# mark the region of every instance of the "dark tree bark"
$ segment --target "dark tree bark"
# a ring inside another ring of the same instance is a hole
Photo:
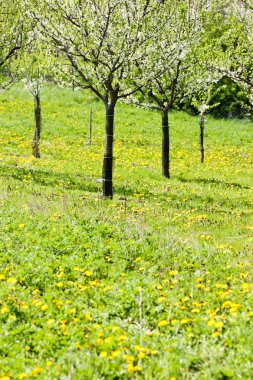
[[[166,177],[166,178],[170,178],[170,140],[169,131],[168,112],[168,108],[163,108],[162,111],[162,175]]]
[[[92,107],[90,108],[89,121],[89,134],[88,145],[91,145],[92,143]]]
[[[205,162],[204,161],[204,133],[205,121],[204,116],[205,115],[201,114],[200,121],[200,153],[201,163]]]
[[[102,181],[103,179],[103,197],[112,199],[113,195],[112,179],[113,169],[113,153],[114,131],[114,114],[115,104],[105,104],[106,112],[105,136],[105,146],[103,162]]]
[[[33,153],[34,157],[39,158],[40,158],[39,144],[40,140],[41,132],[41,126],[42,122],[41,113],[40,96],[38,93],[34,98],[34,104],[35,124],[35,130],[33,142]]]

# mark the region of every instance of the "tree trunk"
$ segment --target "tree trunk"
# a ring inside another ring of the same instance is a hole
[[[88,145],[91,145],[92,143],[92,107],[90,107],[89,122],[89,134]]]
[[[204,127],[205,121],[204,116],[205,115],[201,114],[200,121],[200,149],[201,163],[205,162],[204,161]]]
[[[113,195],[112,179],[113,169],[113,152],[114,130],[114,113],[115,105],[110,105],[106,104],[106,116],[105,135],[106,133],[105,140],[105,146],[103,162],[103,170],[102,174],[103,186],[103,197],[112,199]]]
[[[33,153],[34,157],[38,158],[40,157],[39,146],[40,139],[41,133],[41,126],[42,122],[41,115],[40,96],[41,95],[37,94],[34,99],[34,104],[35,124],[35,130],[33,142]]]
[[[169,130],[168,113],[168,109],[163,107],[162,112],[162,175],[166,177],[166,178],[170,178],[170,143]]]

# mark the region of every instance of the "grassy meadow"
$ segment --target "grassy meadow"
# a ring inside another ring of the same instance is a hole
[[[101,172],[104,138],[104,106],[88,93],[76,92],[47,85],[42,93],[42,109],[43,125],[40,160],[30,155],[34,127],[33,100],[20,85],[0,94],[0,380],[43,379],[49,380],[146,379],[169,380],[190,379],[207,380],[253,379],[253,270],[253,123],[247,120],[218,120],[206,117],[206,162],[200,163],[198,118],[182,112],[173,112],[170,117],[171,133],[171,180],[161,177],[161,140],[160,117],[158,113],[119,104],[116,109],[115,138],[114,200],[104,200],[101,195]],[[90,105],[93,109],[93,145],[87,145]]]

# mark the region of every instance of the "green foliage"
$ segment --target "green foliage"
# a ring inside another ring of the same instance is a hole
[[[252,325],[252,249],[253,243],[252,228],[252,156],[252,124],[247,121],[228,121],[208,119],[206,141],[206,163],[200,166],[198,147],[198,119],[181,112],[172,112],[171,121],[173,178],[169,181],[160,176],[160,114],[120,105],[116,114],[115,169],[116,198],[112,201],[104,201],[100,195],[100,161],[103,149],[102,106],[89,94],[47,86],[41,91],[44,112],[43,157],[38,161],[30,155],[33,126],[32,112],[33,103],[28,94],[19,87],[0,95],[1,121],[0,160],[1,164],[0,185],[0,298],[0,380],[41,379],[170,379],[249,379],[253,377],[251,362],[253,330]],[[93,108],[93,145],[86,145],[88,130],[88,117],[91,104]]]
[[[223,117],[227,118],[236,117],[243,117],[251,115],[251,106],[248,95],[241,86],[234,81],[228,77],[224,77],[216,83],[212,85],[212,88],[210,92],[210,96],[208,100],[208,104],[209,108],[207,112],[212,115],[216,117]],[[188,98],[181,104],[178,106],[192,112],[195,114],[200,113],[197,105],[199,101],[196,103],[195,98],[200,99],[202,94],[198,93],[193,96]]]

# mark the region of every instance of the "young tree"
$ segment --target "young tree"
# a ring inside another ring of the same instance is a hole
[[[45,74],[43,64],[42,65],[32,56],[27,59],[31,59],[30,66],[26,66],[26,71],[23,71],[24,69],[21,72],[25,86],[30,93],[33,97],[34,101],[34,105],[35,127],[34,136],[32,146],[32,151],[35,158],[40,158],[40,151],[39,146],[41,135],[42,120],[41,111],[41,90],[43,85],[45,81]],[[27,60],[25,64],[28,64]]]
[[[219,103],[217,103],[210,105],[211,98],[214,92],[214,84],[217,83],[220,78],[214,75],[213,77],[209,76],[208,81],[203,80],[203,77],[201,82],[195,81],[198,83],[197,90],[198,90],[195,94],[191,94],[191,104],[198,110],[199,114],[199,133],[200,155],[200,162],[204,164],[205,152],[204,140],[205,124],[205,115],[206,111],[219,105]]]
[[[155,64],[158,64],[165,69],[160,71],[161,75],[157,76],[144,87],[141,91],[142,96],[141,101],[150,108],[155,108],[161,112],[162,130],[162,175],[170,179],[170,142],[169,119],[169,112],[177,100],[185,96],[185,93],[194,92],[197,90],[197,83],[192,83],[191,79],[195,70],[200,57],[196,53],[196,46],[200,46],[203,33],[203,27],[206,15],[212,13],[213,7],[208,0],[198,0],[190,1],[184,0],[176,3],[175,12],[173,12],[171,19],[171,25],[165,29],[162,38],[162,43],[159,44],[156,54],[156,59]],[[146,60],[147,65],[154,64],[154,60]],[[144,72],[150,70],[154,70],[152,66],[148,66]],[[168,61],[172,63],[167,67]]]
[[[154,76],[154,71],[146,71],[145,77],[141,74],[148,56],[147,52],[153,49],[153,59],[155,59],[155,41],[159,30],[163,28],[168,20],[165,10],[165,4],[171,0],[156,0],[85,0],[74,1],[58,0],[44,0],[39,2],[35,0],[30,0],[34,6],[30,10],[40,26],[41,31],[67,62],[62,68],[68,76],[71,68],[75,82],[80,88],[91,90],[97,97],[103,101],[105,108],[105,145],[102,176],[103,184],[103,197],[112,198],[113,194],[112,180],[113,174],[114,111],[118,100],[126,98],[138,90]]]

